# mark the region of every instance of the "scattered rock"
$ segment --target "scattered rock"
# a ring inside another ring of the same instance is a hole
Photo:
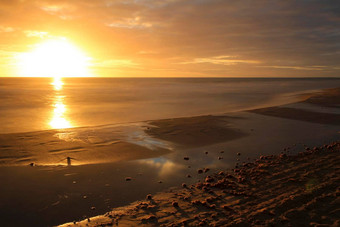
[[[131,181],[133,179],[131,177],[127,177],[126,176],[125,181]]]
[[[199,169],[197,170],[198,174],[202,174],[203,172],[203,170],[201,169]]]
[[[189,157],[184,157],[184,160],[189,160]]]

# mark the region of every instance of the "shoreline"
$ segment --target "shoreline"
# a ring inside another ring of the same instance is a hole
[[[55,130],[47,130],[23,133],[0,134],[1,151],[0,166],[23,165],[47,165],[52,166],[65,165],[61,160],[68,156],[80,160],[75,162],[76,165],[104,163],[156,157],[171,152],[179,147],[199,147],[233,140],[248,136],[249,132],[239,130],[230,124],[245,112],[286,119],[290,119],[322,124],[340,125],[339,114],[315,112],[309,110],[286,107],[288,105],[267,107],[232,113],[174,118],[144,121],[144,122],[127,123],[89,127],[84,127]],[[323,107],[325,106],[335,108],[339,107],[340,93],[340,88],[324,89],[314,93],[304,93],[295,104],[310,103]],[[110,150],[116,151],[120,154],[113,157]],[[18,145],[24,149],[20,152],[15,151]],[[92,156],[95,151],[97,156]]]

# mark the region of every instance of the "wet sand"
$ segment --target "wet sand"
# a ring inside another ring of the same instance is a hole
[[[182,189],[176,188],[153,195],[148,195],[145,200],[136,202],[128,206],[114,209],[104,215],[90,218],[79,222],[67,223],[61,226],[179,226],[187,225],[192,226],[290,226],[329,225],[336,226],[340,224],[339,220],[340,190],[339,186],[340,180],[340,155],[340,143],[336,142],[320,147],[308,148],[294,156],[289,156],[286,152],[280,155],[261,156],[255,162],[245,163],[229,171],[222,171],[207,175],[204,181],[189,185],[183,184]]]

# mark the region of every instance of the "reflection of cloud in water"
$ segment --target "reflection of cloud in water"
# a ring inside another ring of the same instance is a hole
[[[144,130],[145,124],[141,123],[137,123],[133,124],[121,124],[113,125],[82,128],[65,129],[63,132],[59,132],[54,135],[62,140],[70,142],[79,141],[90,144],[99,144],[103,145],[115,143],[121,140],[129,143],[138,145],[147,148],[151,150],[156,150],[160,148],[171,150],[173,149],[171,144],[165,141],[149,136]]]
[[[159,178],[160,177],[164,178],[166,177],[170,177],[168,176],[177,174],[187,168],[182,164],[175,163],[165,158],[161,157],[159,158],[150,159],[140,160],[138,161],[139,163],[148,165],[157,169],[158,169]]]

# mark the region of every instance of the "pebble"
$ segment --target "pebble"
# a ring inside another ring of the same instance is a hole
[[[199,169],[197,170],[198,174],[202,174],[203,172],[203,170],[201,169]]]
[[[218,157],[218,160],[222,160],[224,158],[222,157]]]
[[[172,202],[172,206],[175,207],[179,207],[178,202],[174,202],[176,201]]]
[[[189,160],[189,157],[184,157],[184,160]]]
[[[126,176],[125,181],[131,181],[133,179],[131,177],[127,177]]]
[[[147,200],[151,200],[152,199],[152,195],[150,194],[149,193],[146,197]]]

